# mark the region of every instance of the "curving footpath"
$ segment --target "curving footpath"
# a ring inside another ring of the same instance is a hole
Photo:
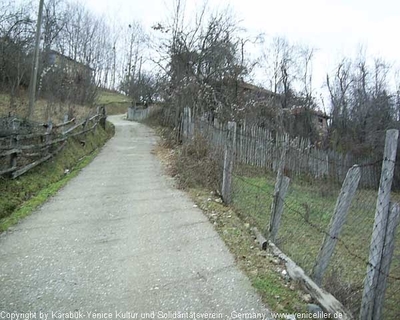
[[[125,121],[121,115],[108,117],[116,127],[116,133],[90,165],[37,211],[9,231],[0,235],[0,319],[145,319],[198,319],[203,318],[228,319],[260,319],[269,315],[249,281],[235,265],[233,257],[208,220],[184,193],[174,188],[171,179],[163,175],[160,163],[151,152],[157,141],[151,129],[141,124]]]

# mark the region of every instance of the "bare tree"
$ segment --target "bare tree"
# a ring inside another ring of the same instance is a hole
[[[202,6],[193,19],[187,19],[184,15],[184,5],[183,1],[177,1],[169,24],[159,24],[153,27],[165,36],[162,49],[164,49],[160,56],[168,56],[168,64],[164,69],[169,79],[168,99],[177,111],[177,120],[183,107],[191,106],[196,114],[208,114],[208,118],[212,120],[216,117],[223,121],[235,119],[238,117],[241,101],[241,94],[239,87],[245,77],[249,72],[250,66],[244,55],[247,40],[240,35],[241,31],[238,22],[228,8],[219,12],[209,12],[207,6]]]
[[[30,18],[31,12],[24,6],[17,6],[10,3],[5,5],[0,18],[0,85],[3,90],[8,88],[11,96],[10,107],[11,113],[15,108],[15,99],[19,94],[20,84],[29,85],[30,65],[29,53],[33,46],[34,28],[34,21]]]
[[[357,154],[378,154],[378,150],[382,150],[383,137],[382,132],[395,124],[396,118],[396,102],[395,95],[390,93],[390,87],[388,83],[388,75],[390,67],[386,62],[381,59],[375,59],[371,62],[367,61],[364,54],[360,54],[354,61],[344,60],[339,64],[333,77],[327,76],[327,86],[329,90],[332,110],[331,114],[330,139],[331,145],[339,149],[346,151],[351,151]]]
[[[330,136],[331,142],[335,145],[339,144],[340,132],[344,130],[347,126],[349,97],[350,91],[350,86],[353,80],[351,73],[351,61],[344,59],[338,64],[333,77],[327,75],[327,79],[326,81],[330,96],[331,104],[331,117]]]

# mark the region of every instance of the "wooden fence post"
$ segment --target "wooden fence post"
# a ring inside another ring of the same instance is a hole
[[[389,217],[390,211],[390,196],[396,158],[398,134],[398,130],[393,129],[386,132],[386,136],[384,153],[381,176],[376,207],[375,218],[371,241],[369,260],[366,277],[364,283],[364,288],[360,313],[360,320],[369,320],[376,319],[373,315],[382,307],[375,304],[383,301],[382,296],[384,292],[377,292],[379,274],[382,267],[382,262],[383,258],[388,221],[390,221]]]
[[[68,122],[69,118],[68,114],[65,114],[64,116],[63,123],[64,123]],[[64,134],[67,129],[67,127],[65,124],[62,128],[62,134]]]
[[[130,120],[135,120],[133,119],[134,115],[134,108],[133,106],[129,106],[127,112],[127,119]]]
[[[106,110],[104,106],[103,105],[100,109],[100,117],[99,122],[100,126],[104,129],[106,128]]]
[[[275,243],[279,228],[284,206],[284,201],[289,184],[290,180],[289,178],[283,175],[284,171],[285,164],[286,154],[287,149],[285,144],[283,145],[282,152],[278,169],[277,175],[274,192],[274,196],[273,201],[271,207],[271,215],[270,222],[268,230],[268,237],[270,241]]]
[[[189,140],[192,136],[192,115],[191,108],[188,107],[187,110],[187,133]]]
[[[190,139],[191,133],[191,110],[189,107],[185,107],[183,111],[183,122],[182,120],[183,126],[183,138],[186,139]]]
[[[225,146],[224,165],[223,169],[222,194],[223,199],[226,204],[230,204],[232,199],[231,186],[233,166],[235,149],[236,139],[236,122],[228,122],[228,131],[227,142]]]
[[[376,289],[377,293],[374,303],[374,312],[372,318],[375,319],[381,319],[386,288],[387,286],[387,281],[393,256],[395,241],[396,229],[400,221],[400,207],[398,203],[391,203],[390,208],[389,220],[387,224],[387,229],[385,235],[385,243],[382,258],[380,272],[378,276],[377,287]]]
[[[353,198],[357,189],[361,176],[361,172],[359,167],[355,165],[348,170],[346,177],[344,181],[338,198],[336,204],[335,209],[328,228],[328,232],[325,236],[314,266],[312,273],[312,278],[317,285],[321,285],[323,277],[331,259],[341,231],[344,224]]]
[[[13,133],[10,140],[11,144],[11,146],[10,144],[11,149],[18,149],[19,143],[18,136],[17,132],[19,128],[19,122],[15,121],[12,122],[12,127]],[[15,153],[10,154],[10,170],[11,168],[15,168],[17,167],[17,163],[18,153],[14,152]]]
[[[52,139],[51,134],[52,134],[53,124],[51,120],[49,120],[47,125],[46,134],[46,144],[50,144]]]

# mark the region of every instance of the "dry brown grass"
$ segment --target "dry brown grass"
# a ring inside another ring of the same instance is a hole
[[[44,122],[50,119],[54,122],[62,122],[65,114],[68,114],[70,118],[74,117],[77,119],[81,119],[87,117],[90,112],[92,111],[93,107],[79,105],[68,103],[54,102],[42,99],[38,99],[35,104],[35,108],[32,120],[40,122]],[[28,110],[28,95],[24,91],[19,97],[15,98],[14,107],[11,107],[10,95],[3,93],[0,94],[0,116],[15,115],[21,117],[26,117]]]
[[[167,174],[175,178],[178,186],[185,187],[192,199],[205,214],[213,225],[234,256],[237,264],[247,275],[262,297],[263,301],[274,311],[291,313],[298,312],[303,312],[307,309],[306,304],[302,299],[304,293],[299,289],[298,285],[285,279],[281,274],[283,267],[280,262],[270,254],[259,249],[255,242],[248,223],[244,223],[233,209],[223,204],[220,197],[213,187],[217,182],[214,176],[221,177],[221,172],[217,173],[213,171],[218,169],[215,159],[207,146],[201,138],[197,137],[185,146],[180,146],[162,138],[158,146],[153,151],[163,164]],[[169,129],[158,129],[158,134],[163,133],[164,137],[169,135],[164,132]],[[209,180],[211,175],[213,179]]]
[[[221,155],[217,155],[215,151],[212,150],[205,139],[200,136],[196,136],[192,139],[178,148],[176,153],[175,164],[178,176],[179,186],[184,189],[189,188],[205,188],[211,190],[217,191],[221,189],[222,175],[221,163],[217,162],[221,159]]]

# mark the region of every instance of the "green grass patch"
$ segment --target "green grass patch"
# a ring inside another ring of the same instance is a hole
[[[249,228],[250,224],[244,223],[232,208],[227,207],[220,203],[215,202],[215,196],[211,196],[205,189],[190,189],[189,193],[193,199],[205,213],[220,235],[234,256],[239,267],[246,273],[252,284],[256,288],[263,300],[272,311],[289,313],[304,312],[307,310],[307,305],[302,299],[303,293],[296,283],[291,283],[283,279],[280,272],[284,267],[272,255],[260,250],[254,242],[253,236]]]
[[[276,243],[282,251],[289,256],[310,275],[326,231],[330,222],[340,190],[340,186],[316,181],[311,183],[304,179],[292,179],[285,200],[284,210]],[[366,271],[374,219],[377,194],[376,190],[360,190],[356,192],[336,249],[324,281],[324,287],[356,314],[360,306],[363,283]],[[242,217],[260,230],[264,230],[268,227],[270,218],[270,210],[274,194],[275,176],[267,173],[257,176],[253,174],[245,175],[242,169],[239,175],[233,178],[233,205]],[[400,289],[400,281],[390,280],[386,296],[387,301],[385,314],[389,320],[393,314],[400,312],[399,305],[394,302]],[[400,278],[400,261],[396,257],[400,257],[400,227],[397,231],[397,241],[390,276]],[[392,192],[392,201],[398,201],[400,195]]]
[[[281,277],[272,271],[275,267],[266,259],[261,259],[255,255],[254,243],[249,235],[249,226],[255,226],[261,231],[268,230],[276,178],[276,174],[253,166],[236,165],[232,181],[232,204],[229,208],[215,202],[209,192],[197,191],[193,198],[208,216],[236,258],[239,265],[247,274],[266,302],[274,311],[290,312],[299,311],[299,298],[282,283]],[[291,178],[285,203],[276,245],[310,275],[329,225],[340,191],[341,185],[332,182],[319,180],[306,176]],[[351,205],[348,215],[323,282],[323,287],[340,301],[357,317],[361,303],[363,284],[366,273],[378,190],[358,189]],[[395,249],[386,296],[384,312],[384,319],[397,319],[400,312],[398,297],[400,290],[400,259],[400,226],[397,230]],[[206,176],[206,171],[194,162],[199,159],[197,146],[193,146],[195,152],[188,152],[182,157],[184,147],[170,145],[175,148],[169,171],[180,180],[201,175]],[[391,202],[400,202],[400,193],[391,192]],[[198,188],[202,186],[197,180],[192,184],[183,184],[192,188]],[[181,165],[180,161],[185,162],[185,166]]]
[[[175,144],[170,144],[171,139],[165,139],[164,133],[168,135],[169,130],[157,130],[158,133],[164,137],[164,141],[157,147],[156,152],[158,156],[166,166],[167,172],[171,175],[177,177],[180,186],[186,189],[193,200],[205,213],[235,258],[237,265],[246,273],[252,284],[256,288],[263,300],[272,310],[290,313],[307,311],[307,305],[302,299],[304,293],[296,283],[289,282],[281,276],[281,272],[284,267],[281,262],[270,254],[260,249],[255,242],[250,228],[250,224],[243,220],[232,207],[228,207],[222,204],[220,198],[215,191],[211,192],[213,184],[203,183],[207,177],[209,168],[205,168],[203,164],[197,162],[204,162],[199,146],[188,146],[183,150]],[[203,180],[190,178],[191,184],[187,180],[190,174],[203,175]],[[253,180],[254,183],[262,184],[264,182]],[[176,147],[171,154],[171,146]],[[213,175],[221,175],[220,171]],[[194,144],[202,142],[197,140]]]
[[[98,103],[103,105],[115,103],[123,103],[130,102],[131,100],[128,96],[121,94],[117,92],[105,90],[101,90],[98,95],[97,101]]]
[[[60,180],[56,182],[51,184],[40,191],[30,199],[26,201],[16,210],[9,216],[0,220],[0,232],[6,231],[10,227],[18,223],[22,219],[30,214],[30,213],[41,205],[49,198],[55,194],[73,178],[77,176],[81,170],[86,166],[95,158],[99,151],[96,151],[90,155],[84,157],[70,173]]]
[[[107,127],[105,131],[98,125],[94,131],[68,140],[67,146],[55,157],[42,164],[16,179],[4,179],[0,180],[0,192],[2,196],[0,200],[0,231],[4,231],[27,215],[53,195],[72,178],[78,174],[80,169],[87,165],[95,156],[97,151],[114,133],[114,129],[113,125],[107,122]],[[83,146],[81,141],[85,141]],[[65,170],[69,170],[67,174]]]
[[[110,115],[123,114],[127,112],[127,108],[131,105],[131,100],[128,96],[121,94],[117,92],[106,90],[101,90],[98,96],[96,103],[99,105],[105,106],[107,114]]]

